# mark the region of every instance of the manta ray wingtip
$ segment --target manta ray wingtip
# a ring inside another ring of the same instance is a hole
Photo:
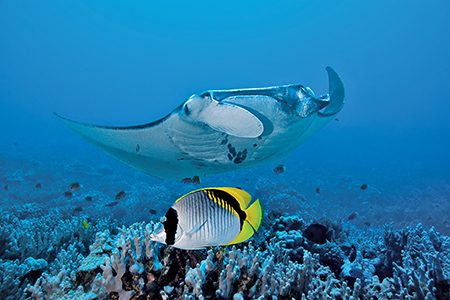
[[[71,120],[64,116],[63,116],[56,112],[53,112],[53,115],[58,118],[64,121],[69,122],[76,122],[72,120]]]
[[[329,84],[329,90],[330,104],[322,111],[319,113],[323,116],[329,116],[337,114],[342,108],[344,104],[345,92],[344,86],[342,80],[333,68],[329,66],[325,68],[328,74]]]
[[[332,72],[336,73],[334,69],[330,66],[326,66],[325,70],[328,72]]]

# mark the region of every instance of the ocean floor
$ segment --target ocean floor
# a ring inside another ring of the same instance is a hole
[[[387,178],[382,170],[373,170],[368,174],[342,174],[341,170],[307,166],[285,161],[285,172],[274,172],[275,165],[201,179],[200,184],[186,184],[155,179],[107,158],[73,160],[63,155],[45,162],[38,157],[1,154],[0,162],[0,299],[450,299],[450,207],[449,203],[450,181],[425,180],[416,174],[404,174]],[[265,213],[262,229],[248,242],[232,247],[218,247],[197,251],[183,251],[152,242],[148,239],[154,225],[178,197],[191,190],[202,187],[216,186],[218,181],[224,186],[240,186],[261,199]],[[327,243],[316,244],[304,237],[303,232],[313,222],[327,227]]]

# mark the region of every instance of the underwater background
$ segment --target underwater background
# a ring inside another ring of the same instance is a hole
[[[448,92],[450,77],[450,4],[446,1],[294,1],[171,1],[161,2],[139,1],[0,1],[0,299],[450,299],[450,108]],[[107,155],[66,128],[53,112],[84,122],[106,125],[135,125],[157,120],[185,101],[191,95],[205,90],[271,86],[295,83],[305,84],[321,95],[329,90],[325,67],[332,66],[342,78],[347,93],[344,108],[333,121],[280,162],[201,178],[198,185],[153,178]],[[194,189],[209,186],[240,186],[261,200],[265,214],[262,228],[250,241],[233,247],[219,247],[198,251],[179,250],[148,241],[153,226],[178,197]],[[326,225],[329,235],[325,244],[316,244],[303,237],[304,230],[313,222]],[[273,172],[282,163],[285,172]]]

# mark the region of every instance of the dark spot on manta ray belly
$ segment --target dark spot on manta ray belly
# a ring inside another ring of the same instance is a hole
[[[247,149],[244,149],[241,153],[241,151],[237,153],[237,155],[233,162],[237,164],[241,163],[246,159],[247,155]]]
[[[237,164],[241,163],[246,159],[248,152],[249,151],[245,148],[244,150],[240,151],[236,151],[236,148],[231,145],[231,143],[230,142],[227,146],[229,151],[227,155],[228,159],[231,161],[232,161]]]
[[[221,141],[221,145],[224,145],[228,143],[228,135],[226,135],[224,139]]]
[[[229,153],[234,157],[235,156],[236,156],[237,153],[235,147],[234,147],[230,144],[228,144]]]

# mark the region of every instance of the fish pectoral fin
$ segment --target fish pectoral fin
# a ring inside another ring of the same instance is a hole
[[[213,129],[233,136],[244,138],[255,138],[260,136],[264,130],[264,126],[260,119],[248,110],[235,104],[222,102],[212,101],[202,112],[199,116],[199,120],[205,123]]]
[[[225,245],[237,244],[245,241],[252,237],[259,228],[261,224],[263,213],[261,204],[259,200],[256,200],[246,211],[247,216],[244,222],[241,230],[239,234],[230,242]]]
[[[200,231],[202,227],[206,224],[208,220],[205,220],[203,223],[196,226],[189,231],[185,233],[189,236],[189,237],[196,233],[196,232]]]

